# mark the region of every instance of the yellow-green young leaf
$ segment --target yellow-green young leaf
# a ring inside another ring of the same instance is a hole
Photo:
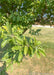
[[[34,2],[32,2],[31,5],[34,5]]]
[[[44,56],[46,56],[45,52],[43,50],[39,50],[40,53]]]
[[[37,45],[40,45],[42,43],[39,41],[38,40]]]
[[[24,55],[26,56],[28,52],[28,47],[26,45],[24,48]]]
[[[1,46],[3,49],[6,45],[10,40],[11,39],[2,41]]]
[[[20,48],[18,46],[14,46],[13,48],[12,46],[12,50],[18,50]]]
[[[22,52],[21,51],[19,52],[18,61],[20,62],[22,60],[23,56]]]
[[[40,1],[37,1],[37,3],[40,3]]]
[[[8,32],[7,26],[2,26],[3,28],[4,29]]]

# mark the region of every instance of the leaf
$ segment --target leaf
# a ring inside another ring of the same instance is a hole
[[[34,51],[32,47],[30,46],[31,54],[33,58],[34,55]]]
[[[31,51],[29,47],[28,52],[29,56],[31,56]]]
[[[44,3],[45,0],[40,0],[42,4],[43,3]]]
[[[19,46],[14,46],[12,47],[12,51],[18,50],[22,49],[22,46],[21,46],[17,45]]]
[[[8,31],[7,26],[1,26],[7,31]]]
[[[40,3],[40,1],[37,1],[37,3]]]
[[[36,53],[36,54],[39,59],[40,59],[40,54],[38,50]]]
[[[20,17],[18,15],[17,17],[17,22],[21,21],[20,20]]]
[[[37,45],[37,41],[35,37],[34,39],[34,45],[36,46]]]
[[[37,45],[40,45],[42,43],[39,41],[38,40]]]
[[[6,22],[6,25],[8,30],[10,34],[12,33],[12,29],[10,24],[8,23],[10,22]]]
[[[18,61],[20,62],[22,60],[23,56],[21,51],[19,52]]]
[[[18,46],[14,46],[13,48],[12,46],[12,50],[18,50],[20,48]]]
[[[2,61],[4,61],[9,62],[7,61],[8,59],[9,54],[8,56],[8,54],[10,53],[5,51],[4,56],[2,59]]]
[[[30,40],[31,43],[33,43],[32,37]]]
[[[32,2],[31,5],[34,5],[34,2]]]
[[[21,42],[23,42],[23,39],[19,36],[17,36],[17,40]]]
[[[26,56],[28,52],[28,47],[26,45],[24,48],[24,55]]]
[[[39,50],[40,53],[44,56],[46,56],[45,52],[43,50]]]
[[[14,15],[13,20],[14,21],[16,21],[16,17]]]
[[[10,39],[2,41],[1,46],[3,49],[5,47],[8,42],[9,44]]]

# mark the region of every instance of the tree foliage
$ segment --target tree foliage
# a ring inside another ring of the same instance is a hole
[[[7,49],[6,50],[4,54],[3,60],[9,63],[9,64],[12,63],[17,62],[21,62],[24,56],[30,55],[29,56],[31,57],[36,53],[37,56],[40,57],[40,52],[44,57],[45,55],[45,53],[41,46],[41,42],[36,40],[34,37],[34,39],[26,37],[23,35],[29,27],[30,29],[31,27],[31,25],[35,22],[33,21],[40,19],[38,20],[43,19],[44,14],[47,14],[47,20],[49,17],[50,21],[52,20],[53,22],[53,18],[54,16],[51,15],[53,15],[54,11],[54,0],[0,0],[0,34],[1,34],[0,38],[4,39],[3,40],[1,44],[1,46],[2,48],[6,46],[8,44],[10,47]],[[51,17],[52,16],[52,19]]]

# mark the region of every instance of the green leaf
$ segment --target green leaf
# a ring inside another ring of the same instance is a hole
[[[10,34],[12,33],[12,29],[10,24],[8,23],[10,22],[6,22],[6,25],[8,30]]]
[[[34,39],[34,45],[36,46],[37,45],[37,41],[35,37]]]
[[[17,17],[17,22],[21,21],[20,20],[20,17],[18,15]]]
[[[30,45],[31,55],[33,57],[35,52],[31,46]]]
[[[18,46],[14,46],[13,48],[12,46],[12,50],[18,50],[20,48]]]
[[[23,56],[22,52],[21,51],[19,52],[18,61],[20,62],[22,60]]]
[[[12,47],[12,51],[19,50],[23,49],[22,48],[22,46],[17,45],[19,46],[14,46]]]
[[[32,37],[30,40],[31,43],[33,43]]]
[[[26,56],[28,52],[28,47],[26,45],[24,48],[24,55]]]
[[[34,2],[32,2],[31,5],[34,5]]]
[[[31,51],[29,47],[28,52],[29,56],[31,56]]]
[[[37,1],[37,3],[40,3],[40,1]]]
[[[16,17],[14,15],[13,20],[14,21],[16,21]]]
[[[40,53],[44,56],[46,56],[45,52],[43,50],[39,50]]]
[[[39,41],[38,40],[37,45],[40,45],[42,43]]]
[[[17,40],[21,42],[23,42],[23,39],[19,36],[17,36]]]
[[[9,44],[10,39],[2,41],[1,46],[3,49],[5,47],[8,42]]]
[[[40,59],[40,54],[38,50],[36,53],[36,54],[39,59]]]

